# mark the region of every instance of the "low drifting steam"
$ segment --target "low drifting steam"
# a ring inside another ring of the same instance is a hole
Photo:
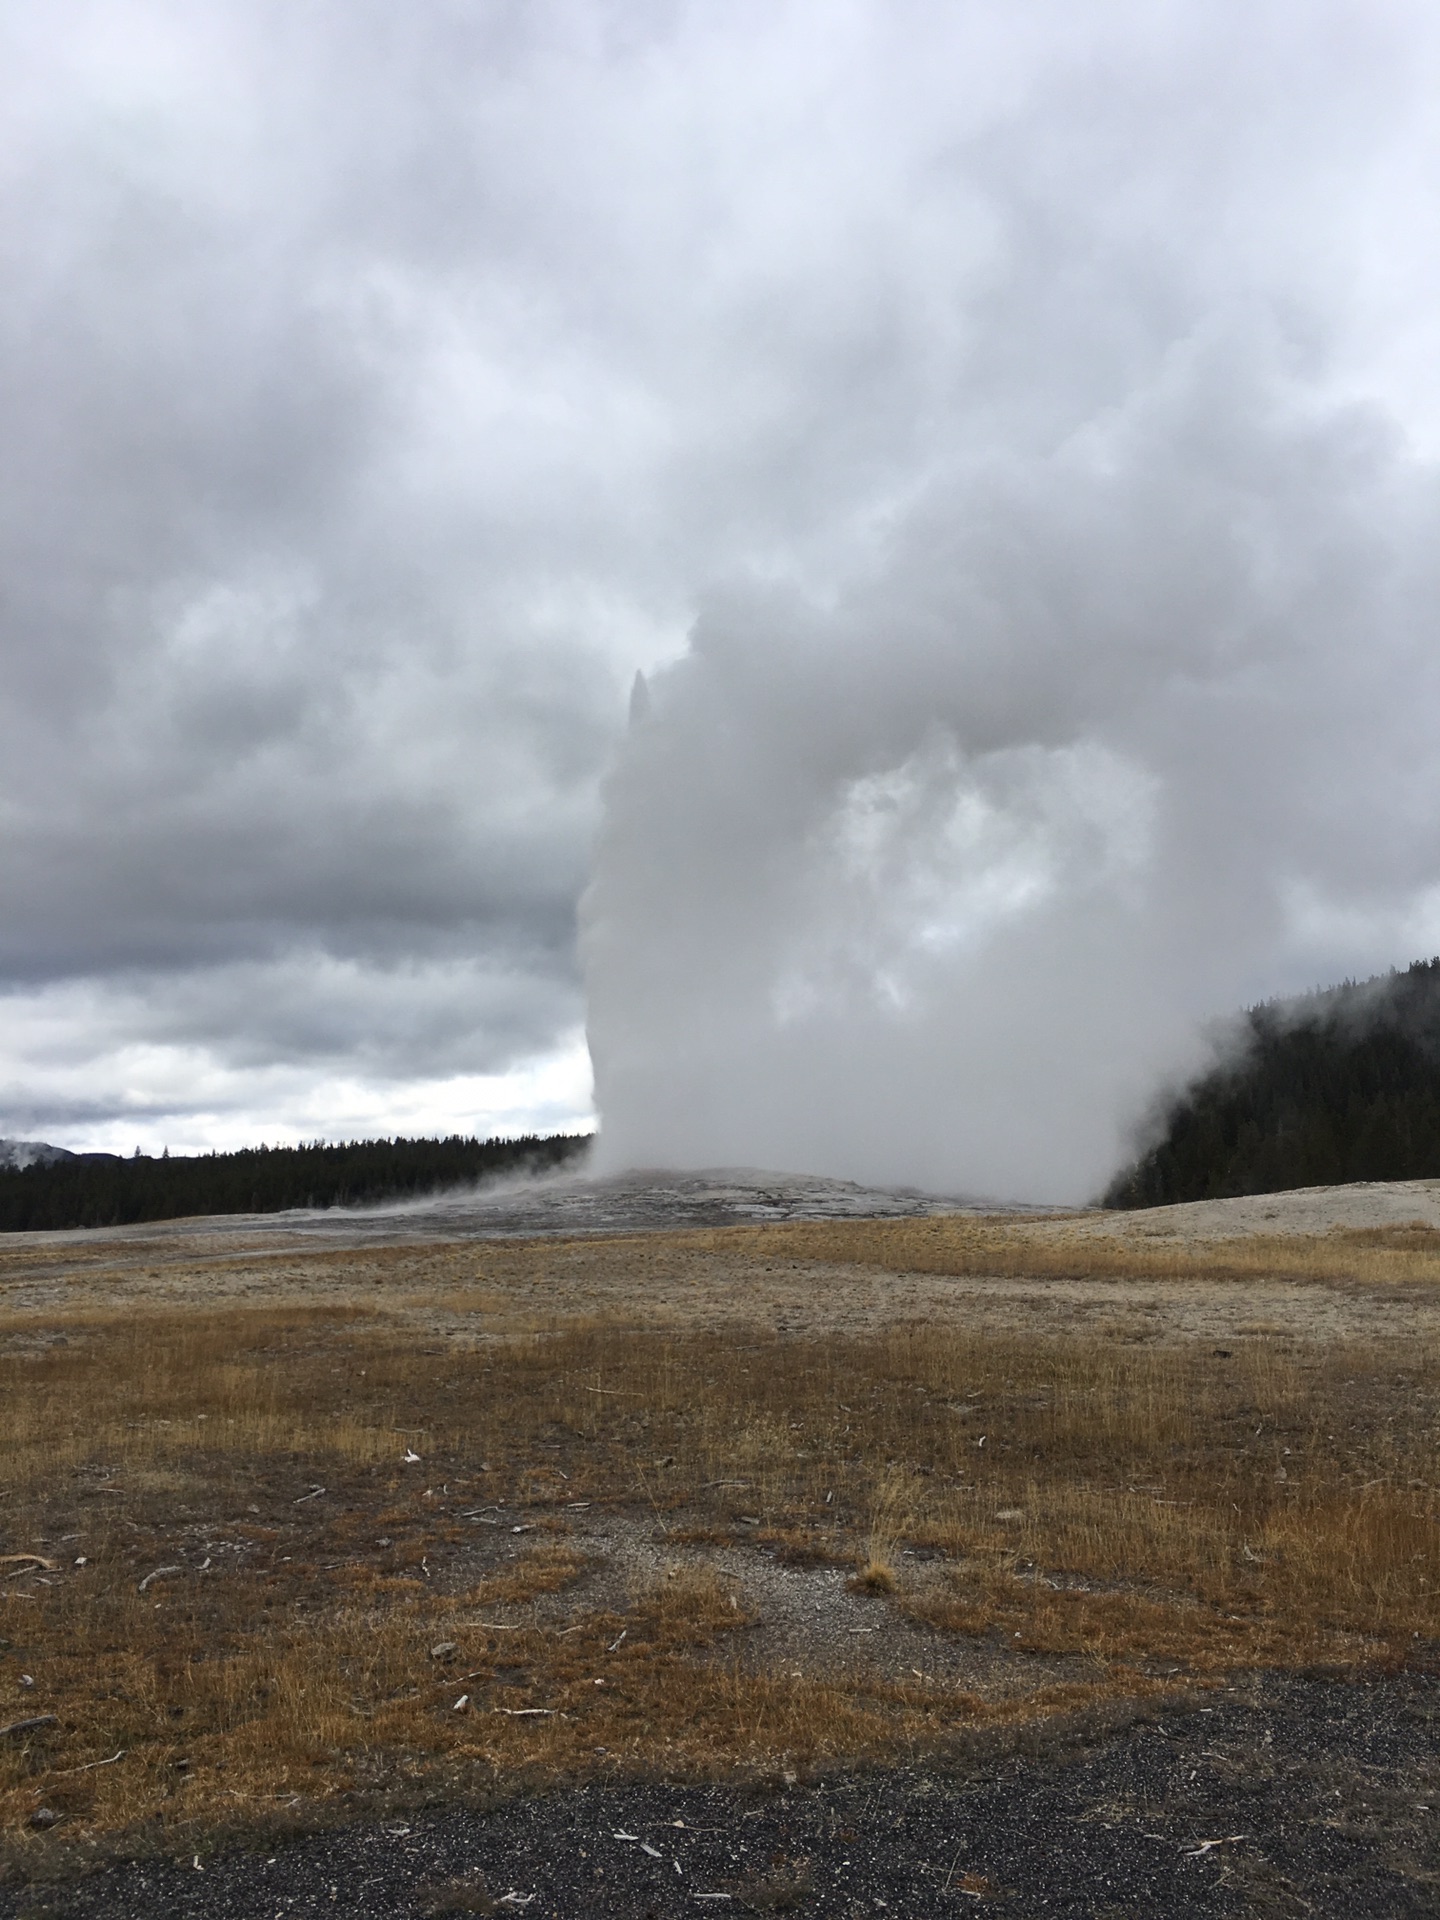
[[[761,1164],[1019,1199],[1082,1200],[1104,1185],[1160,1088],[1204,1062],[1206,1019],[1261,994],[1429,939],[1440,876],[1436,488],[1378,406],[1318,399],[1256,333],[1219,331],[1050,450],[956,465],[898,514],[869,566],[829,600],[761,586],[713,600],[683,656],[634,701],[582,920],[603,1155],[610,1164]]]

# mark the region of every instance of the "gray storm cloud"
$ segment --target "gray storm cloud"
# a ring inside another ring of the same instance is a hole
[[[366,0],[63,0],[0,12],[0,1130],[119,1147],[583,1116],[585,995],[609,1148],[617,1156],[778,1159],[1019,1191],[1085,1189],[1156,1082],[1196,1054],[1195,1021],[1241,997],[1422,951],[1433,912],[1429,468],[1440,438],[1435,160],[1436,26],[1418,4],[952,4],[893,0],[563,0],[551,8]],[[652,696],[627,733],[624,701],[639,666]],[[575,911],[589,876],[583,981]]]

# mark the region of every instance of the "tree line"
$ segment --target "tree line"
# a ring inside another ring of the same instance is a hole
[[[381,1202],[464,1186],[498,1174],[556,1170],[579,1156],[591,1142],[588,1134],[484,1139],[454,1135],[444,1139],[399,1138],[296,1146],[264,1146],[198,1156],[119,1156],[87,1154],[0,1172],[0,1231],[112,1226],[195,1215],[273,1212],[291,1208],[323,1208]]]
[[[1136,1207],[1359,1181],[1440,1177],[1440,958],[1390,974],[1252,1008],[1242,1018],[1239,1044],[1223,1062],[1197,1079],[1157,1118],[1157,1138],[1112,1184],[1103,1199],[1107,1206]]]

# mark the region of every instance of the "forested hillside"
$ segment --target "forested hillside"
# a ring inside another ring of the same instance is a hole
[[[1244,1017],[1241,1045],[1234,1057],[1193,1083],[1167,1113],[1159,1140],[1114,1182],[1104,1198],[1107,1206],[1134,1207],[1355,1181],[1440,1177],[1440,959],[1416,963],[1406,971],[1253,1008]]]
[[[178,1217],[373,1203],[465,1185],[487,1176],[559,1168],[589,1146],[589,1135],[557,1135],[501,1139],[397,1139],[290,1147],[261,1147],[201,1156],[119,1158],[98,1153],[0,1171],[0,1231],[106,1226]]]

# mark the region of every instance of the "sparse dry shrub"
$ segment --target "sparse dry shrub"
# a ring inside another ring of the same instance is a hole
[[[877,1475],[870,1497],[870,1524],[863,1562],[847,1584],[851,1590],[876,1595],[893,1592],[899,1584],[893,1560],[902,1540],[916,1531],[916,1523],[922,1504],[915,1472],[891,1467]]]
[[[711,1645],[717,1635],[752,1625],[756,1617],[743,1601],[738,1583],[724,1578],[714,1568],[687,1563],[669,1567],[660,1579],[639,1589],[632,1598],[632,1610],[639,1621],[666,1646]]]
[[[583,1577],[588,1564],[584,1555],[562,1543],[547,1543],[536,1547],[515,1559],[501,1572],[488,1576],[469,1589],[463,1597],[465,1604],[476,1607],[524,1604],[540,1595],[557,1594]]]
[[[895,1591],[898,1581],[893,1565],[886,1560],[876,1557],[872,1552],[845,1584],[850,1591],[876,1595],[888,1594]]]

